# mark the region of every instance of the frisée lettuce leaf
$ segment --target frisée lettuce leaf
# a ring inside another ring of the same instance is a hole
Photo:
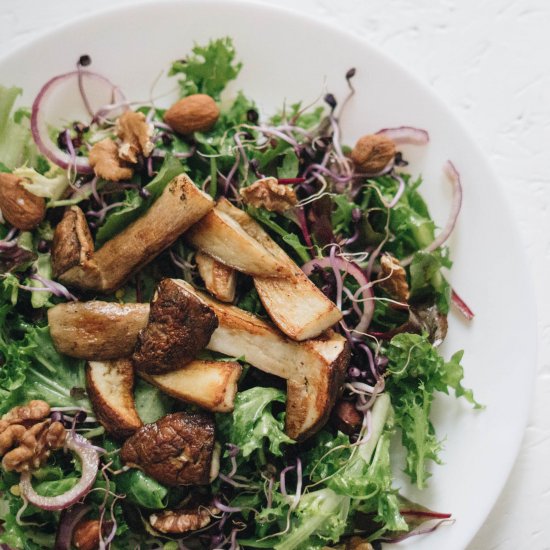
[[[463,351],[456,352],[447,363],[428,339],[427,335],[404,333],[396,336],[391,340],[386,353],[389,360],[388,370],[389,374],[386,387],[391,398],[395,414],[395,421],[402,433],[402,442],[407,452],[406,466],[405,471],[419,488],[425,487],[430,474],[427,468],[428,461],[440,463],[439,454],[442,444],[436,435],[434,427],[429,417],[436,391],[448,394],[450,389],[454,390],[457,397],[462,396],[476,408],[483,408],[475,399],[472,391],[462,385],[464,371],[461,362]]]

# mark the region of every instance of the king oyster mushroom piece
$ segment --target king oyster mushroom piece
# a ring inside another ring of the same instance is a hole
[[[184,238],[187,243],[227,266],[249,275],[273,278],[287,277],[291,275],[287,266],[284,262],[277,258],[259,242],[251,236],[230,216],[215,207],[197,223],[186,232]]]
[[[234,206],[228,201],[222,198],[217,204],[216,209],[234,219],[243,229],[247,233],[258,242],[284,265],[291,274],[291,277],[275,279],[271,277],[255,276],[254,283],[260,298],[269,316],[281,331],[291,338],[300,341],[316,337],[341,320],[342,314],[335,304],[330,300],[318,289],[292,260],[247,213]]]
[[[142,427],[123,444],[120,454],[122,461],[128,466],[138,468],[161,483],[168,486],[205,485],[209,483],[211,466],[215,441],[214,436],[215,426],[213,417],[206,413],[179,412],[167,415],[153,423]]]
[[[138,375],[167,394],[181,401],[199,406],[204,409],[219,413],[231,412],[234,408],[235,397],[237,392],[237,384],[243,370],[239,363],[231,361],[217,361],[195,360],[176,370],[163,374],[149,375],[138,370]]]
[[[124,439],[131,435],[140,428],[143,424],[136,410],[133,394],[134,380],[134,370],[130,360],[122,360],[113,361],[91,361],[86,364],[86,387],[96,416],[107,432],[117,438]]]
[[[303,440],[319,430],[326,422],[336,399],[340,392],[343,379],[349,360],[349,348],[346,339],[330,330],[321,337],[303,342],[296,342],[284,336],[273,326],[258,317],[236,307],[219,302],[198,291],[184,281],[172,280],[202,301],[213,310],[218,320],[218,327],[213,333],[207,346],[210,350],[219,352],[229,356],[244,356],[248,362],[260,370],[286,379],[288,395],[287,400],[286,431],[289,436],[298,440]],[[125,347],[134,346],[137,341],[137,333],[128,334],[128,340],[123,343]],[[108,333],[108,322],[103,326]],[[196,391],[203,391],[201,387]]]
[[[67,271],[58,274],[58,278],[62,283],[79,288],[107,293],[114,291],[124,283],[130,275],[151,261],[164,250],[173,244],[182,233],[199,220],[214,206],[212,199],[196,187],[186,175],[182,174],[173,179],[166,187],[160,196],[143,215],[106,243],[85,262],[74,266]],[[64,250],[59,249],[53,262],[59,266],[69,261],[60,255]]]
[[[336,399],[340,392],[350,355],[349,347],[344,337],[332,332],[320,338],[301,342],[296,342],[285,337],[274,327],[258,317],[236,307],[221,303],[199,292],[183,281],[177,281],[202,298],[214,311],[220,324],[213,334],[208,345],[208,349],[232,356],[244,356],[246,361],[258,369],[280,377],[287,380],[287,410],[285,432],[293,439],[302,440],[312,435],[326,423]]]
[[[224,302],[231,302],[235,299],[237,279],[237,272],[233,269],[219,262],[213,258],[201,252],[197,252],[195,259],[199,273],[204,282],[206,289],[217,299]]]
[[[51,258],[53,277],[64,275],[64,280],[68,282],[74,277],[71,271],[75,267],[77,272],[86,271],[90,280],[99,280],[99,274],[95,262],[91,261],[94,254],[94,242],[84,214],[79,206],[73,205],[66,210],[62,219],[56,227],[51,250]]]
[[[210,307],[186,288],[171,279],[165,279],[160,282],[151,304],[150,312],[147,326],[140,332],[135,350],[132,357],[135,367],[148,374],[158,374],[177,369],[194,359],[197,353],[206,347],[211,336],[218,324],[216,316]]]
[[[59,352],[72,357],[99,361],[127,357],[132,354],[140,331],[147,325],[150,308],[149,304],[136,303],[120,304],[112,302],[89,301],[87,302],[69,302],[56,305],[48,310],[48,321],[51,335],[54,345]]]

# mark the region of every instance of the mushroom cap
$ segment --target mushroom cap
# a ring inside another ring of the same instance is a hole
[[[145,425],[127,440],[122,447],[120,457],[125,464],[139,468],[161,483],[169,486],[204,485],[209,483],[210,471],[215,440],[214,441],[215,426],[213,417],[206,413],[179,412],[165,416],[154,423]]]

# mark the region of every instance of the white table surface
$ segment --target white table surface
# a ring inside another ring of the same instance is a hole
[[[510,478],[496,506],[468,550],[550,550],[550,283],[550,180],[550,0],[357,0],[262,0],[308,13],[332,23],[378,46],[403,65],[413,67],[418,77],[430,85],[462,120],[492,163],[511,205],[529,260],[538,302],[539,357],[533,407],[521,451]],[[28,41],[47,29],[80,16],[112,6],[133,3],[126,0],[0,0],[0,55]],[[519,376],[523,367],[532,367],[518,365]]]

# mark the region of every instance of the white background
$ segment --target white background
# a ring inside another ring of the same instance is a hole
[[[379,47],[430,85],[465,124],[492,163],[511,205],[526,250],[537,296],[539,353],[533,408],[521,452],[510,478],[494,510],[468,550],[550,550],[550,217],[547,213],[550,203],[550,0],[340,0],[263,0],[301,11],[339,26]],[[28,41],[42,32],[79,16],[116,5],[131,4],[128,0],[0,0],[0,55]],[[517,368],[518,376],[531,366],[519,364]],[[523,342],[503,342],[503,346],[521,346]],[[510,319],[510,323],[521,323],[522,319]],[[514,396],[510,396],[510,407],[514,405]]]

